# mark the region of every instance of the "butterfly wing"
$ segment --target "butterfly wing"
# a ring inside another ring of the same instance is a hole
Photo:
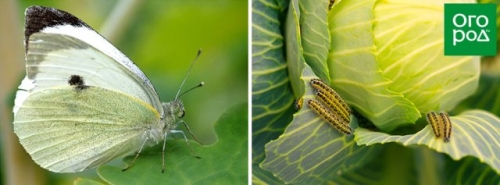
[[[14,111],[15,114],[24,101],[32,92],[46,88],[68,84],[68,80],[71,75],[77,75],[83,77],[86,85],[100,87],[122,92],[137,98],[149,104],[157,110],[163,116],[163,108],[155,90],[149,80],[139,68],[124,55],[90,27],[82,21],[70,14],[53,8],[34,6],[26,9],[26,28],[25,32],[26,50],[26,64],[27,74],[20,86],[16,96]]]
[[[37,164],[51,171],[58,172],[76,172],[98,166],[110,160],[138,150],[145,139],[149,138],[151,143],[161,141],[161,133],[162,127],[159,123],[160,115],[153,107],[134,97],[119,92],[92,86],[80,90],[72,86],[66,85],[57,87],[50,87],[31,93],[20,107],[14,119],[14,130],[26,150]]]
[[[146,141],[150,144],[160,140],[163,127],[160,118],[164,113],[161,103],[154,88],[144,73],[125,56],[89,26],[69,13],[48,7],[33,6],[26,10],[26,28],[25,32],[26,56],[26,76],[23,80],[16,95],[14,110],[14,130],[26,150],[39,165],[54,172],[75,172],[94,167],[125,154],[138,150],[141,144]],[[80,88],[68,80],[73,76],[79,76]]]

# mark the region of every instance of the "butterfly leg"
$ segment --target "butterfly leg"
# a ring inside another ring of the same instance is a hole
[[[173,134],[175,133],[179,133],[184,137],[185,141],[189,147],[194,157],[198,158],[202,158],[198,156],[197,156],[194,151],[190,144],[189,143],[187,138],[185,134],[182,130],[170,130],[169,132]]]
[[[161,173],[164,173],[165,167],[165,152],[166,146],[167,136],[167,132],[164,132],[163,139],[164,137],[164,142],[162,152],[162,169]]]
[[[184,126],[185,126],[187,130],[196,142],[197,142],[201,145],[203,145],[197,138],[190,129],[188,125],[183,121],[182,120],[179,122],[182,122]]]
[[[146,138],[142,144],[140,149],[139,150],[136,154],[136,155],[132,161],[128,166],[121,170],[124,171],[125,171],[129,169],[138,157],[145,145],[145,143],[149,140],[149,136],[148,138]]]

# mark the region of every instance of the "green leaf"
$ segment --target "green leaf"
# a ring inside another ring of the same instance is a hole
[[[362,115],[370,120],[380,129],[387,132],[391,131],[397,127],[412,124],[420,117],[420,113],[424,113],[434,110],[448,111],[455,107],[459,102],[472,94],[477,86],[479,77],[479,57],[469,56],[444,56],[443,28],[444,22],[443,18],[444,8],[443,2],[425,1],[412,2],[404,0],[378,1],[374,0],[362,0],[358,1],[341,1],[331,11],[329,15],[329,23],[332,42],[329,58],[329,64],[333,87],[342,92],[349,93],[344,99],[358,110]],[[465,0],[455,0],[460,3]]]
[[[471,157],[466,157],[457,162],[450,159],[446,159],[446,165],[444,169],[446,173],[446,179],[448,179],[447,184],[496,184],[500,184],[500,175],[495,172],[491,167],[485,164],[480,162],[477,158]]]
[[[292,122],[278,139],[270,142],[266,146],[266,158],[261,164],[262,168],[271,172],[286,183],[301,183],[320,184],[329,180],[337,178],[341,174],[358,166],[362,165],[378,153],[379,147],[375,146],[369,147],[357,146],[352,136],[345,136],[341,134],[316,114],[305,104],[300,111],[295,114]],[[314,97],[312,88],[308,85],[311,78],[318,78],[313,73],[311,69],[306,65],[302,76],[306,90],[304,97],[304,103]]]
[[[346,102],[371,121],[380,129],[384,131],[390,131],[403,124],[413,123],[420,117],[420,113],[412,102],[405,98],[402,94],[389,90],[388,88],[392,81],[385,78],[382,73],[375,54],[377,49],[375,45],[372,31],[374,15],[372,11],[375,1],[371,0],[361,0],[357,1],[341,1],[330,11],[329,18],[329,22],[331,37],[331,48],[329,56],[329,64],[332,87],[340,93]]]
[[[247,104],[240,104],[229,109],[223,113],[215,124],[215,129],[219,139],[214,145],[202,146],[190,140],[190,143],[196,153],[201,159],[193,157],[183,138],[167,142],[165,153],[165,162],[166,168],[164,173],[161,173],[162,159],[162,144],[142,152],[129,170],[123,172],[121,167],[109,166],[105,165],[98,168],[98,175],[110,184],[156,184],[161,183],[182,184],[205,184],[209,182],[216,184],[246,184],[248,179],[248,160],[247,113]],[[130,164],[135,155],[125,157],[124,161]]]
[[[299,0],[300,18],[301,41],[303,49],[303,56],[306,62],[312,69],[318,77],[329,84],[331,80],[329,74],[329,70],[327,64],[327,59],[330,47],[330,34],[328,28],[328,9],[329,1],[324,0],[322,1]]]
[[[262,169],[257,165],[265,158],[264,145],[281,134],[292,119],[294,96],[290,84],[288,73],[287,64],[284,58],[284,42],[281,27],[283,26],[281,22],[283,18],[286,14],[285,10],[288,6],[288,1],[284,0],[253,0],[252,3],[252,153],[253,179],[275,184],[280,181],[270,173]]]
[[[298,0],[291,0],[288,9],[288,13],[286,19],[285,24],[286,50],[286,57],[290,82],[293,91],[296,99],[300,99],[300,98],[304,93],[304,86],[300,79],[301,74],[304,67],[305,60],[303,55],[303,51],[301,41],[301,36],[299,24],[299,20],[300,14],[298,4]]]
[[[361,167],[349,172],[342,174],[340,178],[333,180],[332,184],[355,185],[359,184],[368,185],[391,184],[414,184],[417,179],[417,174],[415,170],[416,169],[414,152],[412,149],[395,144],[387,144],[389,145],[384,145],[382,151],[366,164]],[[426,179],[426,184],[431,185],[432,179]]]
[[[257,162],[260,162],[264,159],[262,159],[258,161],[256,160],[252,160],[252,184],[283,184],[283,182],[274,176],[273,175],[273,174],[263,169],[259,166]]]
[[[383,151],[367,164],[350,172],[343,174],[340,178],[333,181],[332,184],[362,184],[366,185],[391,184],[424,184],[429,185],[452,184],[500,184],[500,176],[488,165],[480,162],[475,157],[466,157],[457,162],[448,156],[423,146],[406,147],[395,143],[389,143],[384,145]]]
[[[389,135],[384,133],[371,131],[361,128],[355,129],[355,136],[356,142],[360,145],[364,145],[369,146],[375,144],[381,144],[393,142],[399,143],[405,146],[414,145],[425,145],[439,152],[449,154],[454,160],[458,160],[467,156],[473,156],[477,158],[481,161],[491,166],[496,172],[500,174],[500,160],[496,157],[500,152],[500,119],[491,113],[479,110],[465,111],[459,115],[450,117],[452,124],[452,132],[449,144],[442,141],[442,138],[436,138],[429,124],[416,134],[400,136],[396,135]]]
[[[104,185],[103,183],[96,181],[84,178],[77,178],[74,182],[73,184],[76,185]]]
[[[472,94],[477,87],[480,72],[479,63],[480,58],[473,56],[444,56],[444,18],[444,3],[436,1],[420,1],[414,2],[406,0],[393,0],[391,1],[377,1],[373,11],[375,17],[373,27],[374,38],[377,49],[377,61],[384,77],[392,81],[387,88],[401,94],[415,105],[421,113],[437,110],[444,111],[450,111],[461,101]],[[454,0],[459,3],[465,0]]]

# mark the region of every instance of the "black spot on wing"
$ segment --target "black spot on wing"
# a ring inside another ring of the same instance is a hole
[[[78,75],[71,75],[69,79],[68,78],[68,83],[71,85],[84,85],[83,77]]]
[[[25,37],[26,47],[30,36],[34,33],[39,32],[45,28],[49,27],[53,27],[59,25],[70,25],[79,27],[84,26],[92,29],[91,27],[76,17],[71,14],[64,11],[49,7],[37,6],[32,6],[27,8],[25,13],[26,17],[25,24]]]
[[[80,91],[88,88],[90,86],[86,86],[84,82],[83,77],[78,75],[71,75],[68,80],[69,85],[74,86],[77,91]]]

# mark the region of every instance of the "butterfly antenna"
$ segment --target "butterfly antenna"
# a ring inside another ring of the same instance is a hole
[[[191,64],[185,77],[182,82],[178,91],[175,97],[176,97],[175,100],[176,100],[180,97],[179,93],[180,94],[182,88],[185,83],[187,78],[189,75],[191,70],[194,65],[195,62],[201,54],[202,49],[199,49],[197,54],[195,58]],[[197,86],[192,88],[187,91],[182,94],[184,94],[189,91],[197,87],[201,87],[203,85],[203,81],[202,83],[199,83],[201,84]]]
[[[199,82],[201,83],[196,86],[191,88],[179,95],[179,98],[188,92],[199,87],[203,86],[204,84],[204,82]]]

